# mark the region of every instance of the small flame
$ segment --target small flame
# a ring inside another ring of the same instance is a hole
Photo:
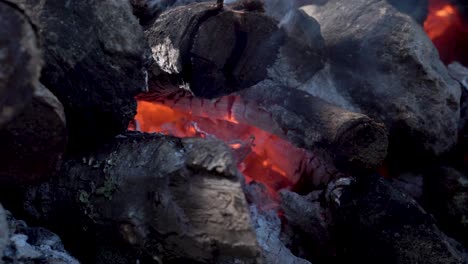
[[[300,176],[311,172],[307,166],[312,158],[310,153],[293,145],[277,136],[253,126],[241,123],[227,111],[225,115],[220,117],[218,113],[210,115],[210,110],[206,107],[199,109],[192,108],[183,110],[174,108],[159,102],[150,102],[138,100],[137,114],[134,123],[138,125],[139,130],[145,132],[156,132],[179,137],[214,137],[224,141],[232,148],[234,156],[238,159],[238,168],[244,175],[247,182],[255,181],[263,183],[270,191],[274,198],[277,191],[284,188],[290,188],[299,182]],[[193,101],[189,104],[203,105],[205,103]],[[130,125],[129,130],[136,130],[136,126]]]

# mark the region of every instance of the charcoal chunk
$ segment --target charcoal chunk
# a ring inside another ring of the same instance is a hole
[[[41,75],[41,82],[55,94],[64,106],[67,117],[71,143],[74,147],[81,148],[113,136],[125,130],[136,112],[136,103],[133,97],[146,89],[147,83],[146,65],[149,61],[150,52],[144,39],[143,32],[137,20],[132,13],[130,4],[127,0],[79,1],[58,1],[12,0],[24,8],[26,13],[39,29],[45,63]]]

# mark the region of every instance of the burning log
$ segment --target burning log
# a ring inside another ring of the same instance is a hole
[[[465,263],[465,252],[459,248],[458,244],[440,231],[431,215],[427,213],[408,195],[401,192],[388,181],[378,176],[372,176],[368,178],[359,178],[355,184],[342,185],[337,188],[331,187],[327,195],[333,218],[335,231],[337,235],[336,240],[340,257],[348,262],[358,263],[364,260],[371,263]]]
[[[168,75],[177,76],[181,83],[187,83],[190,89],[197,97],[214,98],[234,92],[251,86],[271,77],[280,83],[296,86],[313,76],[317,71],[323,67],[324,55],[324,47],[318,24],[313,19],[301,12],[296,13],[287,27],[277,27],[278,22],[258,12],[237,11],[229,8],[220,9],[211,3],[201,3],[174,8],[161,14],[154,22],[146,28],[145,33],[151,47],[155,62],[153,66],[151,79],[158,80],[162,76]]]
[[[318,98],[295,89],[288,89],[283,87],[264,85],[260,85],[240,92],[239,93],[242,99],[246,101],[247,105],[257,105],[257,109],[270,115],[276,126],[282,131],[282,135],[298,146],[311,150],[318,149],[325,149],[333,157],[337,164],[343,167],[355,169],[372,169],[379,165],[386,156],[388,143],[385,127],[364,115],[348,111],[328,103]],[[236,112],[244,114],[244,118],[251,118],[250,123],[263,126],[254,116],[248,116],[252,113],[239,108]]]
[[[241,186],[240,178],[229,148],[218,141],[199,139],[181,139],[154,134],[130,133],[119,136],[96,152],[86,157],[69,159],[64,165],[60,177],[56,177],[38,187],[31,187],[27,201],[30,211],[53,227],[70,236],[78,248],[85,246],[83,241],[96,241],[98,247],[111,244],[110,248],[117,248],[116,252],[132,250],[132,257],[123,263],[130,263],[141,257],[138,252],[153,259],[168,261],[185,260],[185,263],[220,263],[215,260],[219,256],[243,259],[248,263],[261,263],[260,252],[251,226],[249,212]],[[84,240],[77,239],[85,228],[90,231]],[[96,259],[88,259],[89,263],[96,263]]]
[[[199,99],[179,93],[164,97],[160,97],[151,93],[141,95],[138,99],[153,102],[158,102],[187,114],[214,119],[230,121],[239,124],[247,124],[271,133],[288,140],[297,146],[315,153],[325,150],[327,157],[331,157],[341,167],[347,169],[371,169],[379,165],[386,156],[387,144],[387,136],[384,126],[361,114],[351,112],[332,105],[318,98],[299,90],[278,86],[271,82],[263,82],[259,85],[240,91],[234,95],[222,97],[216,100]]]
[[[0,127],[4,124],[9,121],[18,113],[30,102],[34,90],[39,84],[39,77],[41,66],[41,62],[35,30],[33,26],[20,8],[11,2],[6,0],[0,1],[0,15],[1,19],[0,36],[0,49],[3,53],[0,57],[0,87]]]
[[[79,148],[99,142],[103,139],[110,138],[126,130],[128,123],[135,115],[136,105],[133,97],[147,88],[147,73],[145,68],[150,54],[141,28],[131,11],[131,6],[127,0],[107,1],[59,1],[51,0],[41,1],[19,0],[10,0],[22,6],[29,17],[36,25],[40,34],[45,64],[41,74],[41,82],[55,94],[64,106],[67,117],[72,147]]]
[[[351,1],[330,0],[323,6],[308,6],[301,8],[319,22],[328,52],[331,56],[328,65],[300,88],[351,111],[361,112],[385,124],[389,131],[389,159],[403,165],[414,166],[424,161],[426,157],[440,155],[453,147],[457,140],[457,127],[458,123],[460,90],[459,85],[449,76],[445,67],[439,59],[437,51],[420,25],[384,0],[365,0]]]
[[[33,95],[32,100],[28,106],[10,122],[4,125],[0,131],[0,145],[2,146],[0,150],[0,184],[10,183],[19,184],[38,181],[51,176],[59,170],[63,154],[64,154],[67,142],[67,133],[65,117],[63,107],[56,97],[46,88],[41,85],[39,85]]]

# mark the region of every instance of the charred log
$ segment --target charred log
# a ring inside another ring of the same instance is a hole
[[[0,15],[1,19],[0,36],[0,49],[3,53],[0,57],[0,87],[0,127],[5,123],[9,121],[27,105],[30,101],[35,88],[39,85],[39,76],[41,68],[41,62],[36,33],[34,27],[24,13],[19,7],[7,0],[2,0],[0,3]]]
[[[297,13],[290,27],[278,27],[276,21],[258,12],[241,12],[226,8],[220,9],[208,3],[202,3],[175,8],[160,15],[153,24],[148,26],[145,32],[155,58],[153,73],[161,73],[179,76],[180,80],[188,84],[190,89],[196,96],[213,98],[228,94],[249,87],[273,76],[281,82],[297,86],[309,78],[323,66],[324,57],[323,42],[318,24],[313,19],[301,12]],[[151,79],[158,79],[159,75],[152,75]]]
[[[365,115],[351,112],[328,103],[316,97],[308,95],[302,91],[275,86],[260,85],[240,92],[240,96],[249,104],[257,105],[261,109],[270,114],[274,121],[288,139],[299,146],[311,150],[323,148],[329,152],[339,166],[355,169],[371,169],[379,165],[386,156],[388,141],[385,127]],[[257,120],[257,125],[262,123]]]
[[[63,104],[66,112],[72,146],[76,148],[82,148],[107,138],[111,138],[117,134],[126,130],[128,123],[136,113],[136,104],[133,97],[140,92],[145,90],[147,85],[146,80],[147,76],[145,65],[148,61],[149,53],[141,28],[131,11],[131,7],[127,0],[109,1],[74,1],[70,2],[49,0],[45,1],[23,0],[11,0],[23,6],[27,15],[38,27],[43,45],[44,65],[41,75],[41,82],[53,92]]]
[[[335,225],[336,239],[338,246],[340,259],[346,260],[346,262],[397,263],[465,263],[465,253],[458,243],[448,237],[440,231],[431,215],[427,213],[409,196],[401,192],[388,181],[378,176],[358,179],[356,184],[338,185],[330,187],[327,195]]]
[[[37,217],[72,237],[76,247],[84,247],[82,241],[97,241],[96,248],[107,246],[114,249],[113,261],[124,256],[118,256],[118,251],[127,252],[131,249],[129,263],[144,256],[162,260],[166,263],[183,260],[187,263],[215,263],[218,256],[246,259],[246,263],[262,263],[258,258],[260,253],[250,222],[248,207],[245,200],[237,170],[229,148],[220,142],[200,139],[180,139],[153,134],[128,133],[119,137],[96,152],[86,157],[68,160],[64,165],[61,175],[38,187],[30,188],[28,202],[30,206],[29,211],[34,213]],[[84,230],[91,230],[83,240],[77,239]],[[87,261],[96,263],[96,256],[91,256]],[[69,234],[76,229],[77,234]]]
[[[2,146],[0,150],[0,183],[21,184],[35,182],[54,175],[59,169],[66,146],[67,142],[67,133],[65,117],[63,107],[56,97],[46,88],[41,85],[39,85],[34,93],[31,103],[19,114],[15,118],[0,129],[0,145]]]

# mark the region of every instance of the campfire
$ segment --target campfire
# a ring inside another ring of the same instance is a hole
[[[0,70],[0,203],[0,263],[184,263],[231,264],[390,263],[468,263],[468,140],[468,67],[468,8],[462,0],[292,0],[182,1],[125,0],[111,1],[40,1],[0,0],[1,25],[0,60],[6,67]]]

